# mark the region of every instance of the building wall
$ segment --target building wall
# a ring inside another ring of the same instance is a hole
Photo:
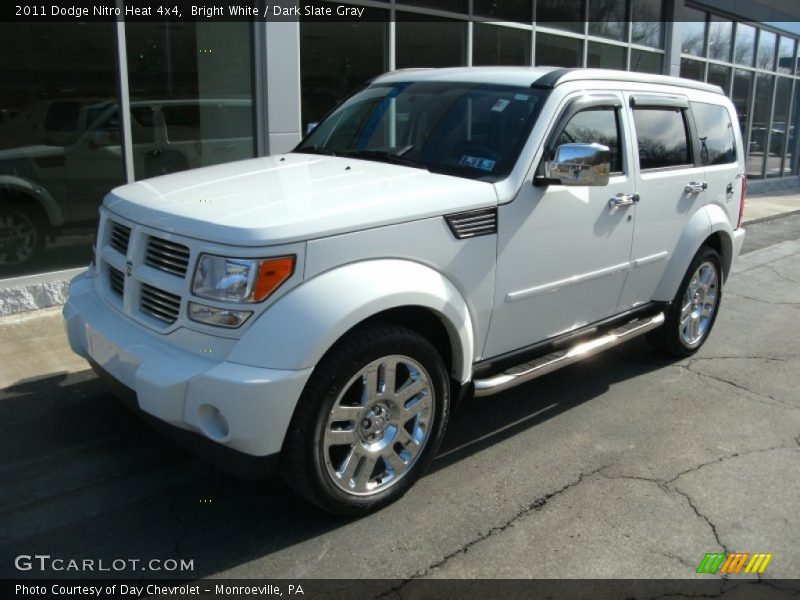
[[[789,23],[758,24],[789,18],[779,10],[800,12],[800,7],[770,0],[704,0],[702,5],[669,0],[351,0],[368,11],[359,23],[82,23],[0,24],[0,73],[5,84],[0,89],[0,281],[88,264],[97,209],[105,193],[115,185],[164,173],[291,150],[309,125],[321,119],[337,102],[373,76],[394,68],[487,65],[529,65],[588,66],[679,75],[720,84],[737,106],[746,143],[749,178],[778,178],[798,172],[798,36]],[[34,258],[14,265],[20,248],[7,240],[30,240],[30,230],[47,229],[48,239]],[[726,10],[762,19],[749,25]]]

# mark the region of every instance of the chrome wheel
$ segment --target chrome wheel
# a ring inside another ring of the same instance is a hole
[[[699,345],[708,331],[716,309],[718,294],[718,274],[716,266],[710,260],[700,264],[688,284],[682,303],[680,321],[680,334],[682,343],[689,349]]]
[[[421,454],[429,439],[434,418],[434,389],[429,375],[420,363],[406,356],[390,355],[373,361],[360,370],[344,387],[334,403],[328,416],[322,438],[325,465],[328,475],[338,488],[352,495],[367,496],[381,492],[400,481],[411,469]]]
[[[21,264],[32,257],[37,247],[39,233],[33,219],[24,211],[8,207],[0,209],[0,265],[9,266]]]

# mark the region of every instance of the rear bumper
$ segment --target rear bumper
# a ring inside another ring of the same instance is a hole
[[[739,255],[743,246],[746,232],[744,228],[740,227],[733,231],[733,261]]]
[[[169,343],[161,335],[138,326],[104,302],[95,292],[94,277],[84,274],[70,282],[69,299],[63,310],[69,343],[73,351],[87,359],[99,374],[124,396],[133,397],[135,409],[154,419],[191,435],[186,440],[198,438],[220,448],[223,455],[233,456],[230,452],[256,457],[269,457],[279,453],[295,407],[312,369],[275,370],[210,359]],[[207,344],[213,345],[216,338],[207,335]]]

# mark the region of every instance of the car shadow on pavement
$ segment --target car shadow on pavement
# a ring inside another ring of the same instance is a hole
[[[0,555],[11,557],[24,553],[45,553],[66,558],[101,558],[109,562],[116,558],[186,558],[194,560],[192,572],[116,572],[114,576],[193,578],[212,575],[234,568],[252,577],[263,573],[248,570],[248,563],[264,559],[271,569],[282,569],[281,563],[270,564],[269,555],[350,524],[350,520],[332,517],[298,499],[277,476],[254,482],[241,481],[203,463],[153,431],[111,395],[89,371],[18,384],[0,392],[0,518],[4,523],[0,538]],[[428,476],[581,404],[606,392],[615,382],[647,373],[670,363],[658,358],[641,339],[495,397],[468,400],[452,419],[449,432]],[[41,577],[43,573],[14,571],[13,560],[2,560],[0,577]],[[109,573],[44,573],[54,577],[109,577]],[[372,518],[390,518],[384,512]]]

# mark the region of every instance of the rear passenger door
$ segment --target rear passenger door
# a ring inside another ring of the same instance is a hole
[[[631,114],[635,170],[636,192],[639,198],[635,211],[635,223],[631,256],[631,265],[618,309],[623,311],[655,299],[654,296],[668,263],[691,216],[704,204],[707,184],[698,155],[697,138],[687,99],[681,96],[633,93],[625,95]]]

